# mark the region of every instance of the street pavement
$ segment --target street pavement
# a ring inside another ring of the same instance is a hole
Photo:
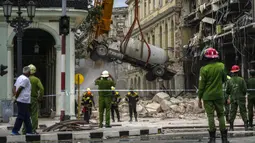
[[[121,142],[130,143],[156,143],[154,142],[161,143],[176,143],[187,142],[191,143],[200,142],[204,143],[207,142],[208,134],[206,130],[207,124],[207,120],[205,119],[190,120],[188,119],[170,119],[162,120],[158,118],[141,118],[140,117],[139,122],[133,122],[131,123],[126,121],[119,123],[112,123],[113,125],[116,124],[121,124],[121,126],[117,126],[110,129],[105,129],[107,128],[92,130],[95,131],[105,131],[109,132],[119,130],[130,130],[134,129],[153,128],[153,127],[158,128],[166,128],[164,133],[166,133],[164,135],[160,135],[141,137],[133,137],[118,139],[112,139],[91,141],[87,140],[75,141],[54,141],[56,142],[49,141],[52,143],[89,143],[96,143],[94,142],[100,143],[98,142],[105,143],[123,143]],[[166,135],[169,134],[174,133],[191,132],[189,133],[196,132],[200,132],[198,131],[202,131],[203,133],[202,137],[195,138],[173,138],[173,135]],[[238,138],[230,138],[231,143],[245,142],[246,143],[254,143],[255,137],[240,137]],[[0,124],[0,136],[6,136],[10,135],[11,131],[12,130],[7,130],[8,125],[9,126],[14,126],[11,124],[7,123],[4,123]],[[38,124],[44,124],[48,127],[60,121],[57,120],[47,119],[40,119]],[[241,120],[237,119],[235,123],[241,125],[243,124]],[[242,127],[239,127],[238,130],[243,130]],[[47,141],[42,142],[41,140],[41,143],[48,143]],[[92,132],[90,131],[84,131],[87,132]],[[216,120],[216,125],[218,124]],[[174,128],[178,128],[179,129],[174,129]],[[197,128],[201,127],[201,129]],[[184,129],[182,128],[185,127]],[[220,138],[219,141],[220,143]]]
[[[176,140],[168,139],[166,134],[164,137],[163,137],[159,135],[155,136],[149,137],[134,137],[118,139],[99,140],[86,140],[68,141],[59,141],[53,142],[51,141],[50,143],[207,143],[208,141],[208,139],[206,137],[201,140],[202,139],[189,139],[185,140],[185,139]],[[229,138],[230,143],[254,143],[255,137],[242,137],[240,138]],[[221,139],[219,137],[216,141],[216,143],[220,143],[221,141]],[[48,143],[50,142],[40,142],[43,143]]]

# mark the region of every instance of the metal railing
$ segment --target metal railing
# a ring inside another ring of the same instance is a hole
[[[32,0],[36,3],[36,7],[39,8],[53,8],[51,7],[57,8],[61,8],[62,6],[62,0]],[[70,8],[85,10],[88,10],[88,0],[67,0],[67,7]],[[15,0],[10,0],[13,4],[13,6],[17,6],[17,1]],[[27,0],[23,0],[22,3],[22,5],[24,5],[29,1]],[[2,6],[4,1],[6,0],[0,0],[0,6]]]

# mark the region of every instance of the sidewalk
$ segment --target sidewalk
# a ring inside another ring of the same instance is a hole
[[[185,128],[203,128],[207,127],[207,120],[205,119],[187,120],[189,119],[170,119],[162,120],[158,118],[140,118],[138,122],[133,122],[131,123],[126,121],[118,123],[112,123],[112,125],[121,124],[121,126],[114,126],[111,128],[105,128],[75,132],[41,132],[40,128],[38,131],[40,135],[27,136],[23,135],[19,136],[10,136],[11,131],[7,128],[14,125],[8,124],[0,124],[0,138],[0,142],[12,142],[19,141],[23,142],[30,141],[45,141],[68,140],[72,140],[89,139],[98,138],[103,139],[114,138],[118,138],[124,136],[134,136],[147,135],[160,134],[169,128],[173,129],[177,128],[181,128],[185,126]],[[173,131],[169,134],[169,132],[164,132],[172,136],[174,137],[179,136],[183,136],[192,137],[191,133],[195,133],[191,131],[186,133],[184,129],[183,132],[177,131]],[[55,124],[59,122],[58,120],[48,119],[39,119],[39,125],[45,125],[48,127]],[[208,136],[208,132],[203,130],[204,131],[198,132],[197,136]],[[238,118],[234,124],[243,125],[242,121]],[[244,134],[244,133],[236,130],[235,134],[237,133]],[[215,125],[218,125],[217,120]],[[97,122],[95,121],[92,120],[92,122]],[[250,133],[255,133],[254,131]]]

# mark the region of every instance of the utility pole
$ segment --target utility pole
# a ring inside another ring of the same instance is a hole
[[[65,93],[65,61],[66,45],[66,35],[62,33],[62,29],[61,29],[62,27],[61,22],[62,22],[60,18],[59,31],[61,36],[62,35],[61,56],[61,63],[62,61],[61,68],[61,89],[62,93],[64,91]],[[61,18],[65,16],[66,16],[66,0],[62,0],[62,16]],[[62,104],[63,109],[67,110],[66,109],[65,107],[68,107],[65,102],[66,94],[64,94],[64,96],[60,99],[63,99],[63,106]]]

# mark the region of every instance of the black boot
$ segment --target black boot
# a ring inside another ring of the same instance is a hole
[[[228,138],[227,140],[228,136],[227,129],[221,131],[221,135],[222,143],[229,143]]]
[[[229,123],[231,123],[229,121],[229,117],[230,116],[226,115],[226,122]]]
[[[249,125],[250,129],[248,130],[253,130],[253,119],[250,119],[249,121]]]
[[[233,122],[230,122],[230,129],[228,130],[233,131],[234,131],[234,126]]]
[[[248,131],[248,121],[245,121],[244,123],[245,131]]]
[[[119,118],[118,121],[119,122],[121,122]]]
[[[209,135],[210,137],[208,143],[216,143],[216,131],[209,131]]]

